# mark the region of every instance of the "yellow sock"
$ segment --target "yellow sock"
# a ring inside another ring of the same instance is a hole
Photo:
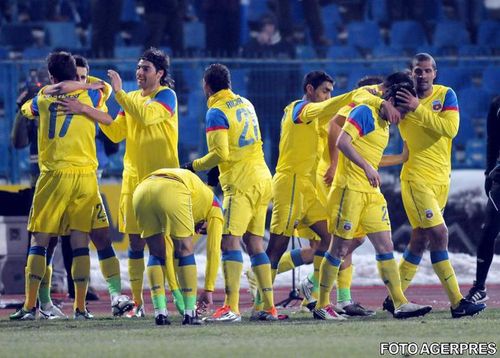
[[[179,281],[182,292],[185,308],[185,310],[189,310],[191,311],[195,309],[197,294],[197,269],[194,254],[187,256],[179,257],[179,274],[178,272]]]
[[[304,264],[301,254],[301,249],[293,249],[295,250],[285,252],[281,258],[278,265],[277,272],[278,274],[281,273],[289,271],[295,268]]]
[[[155,310],[155,314],[159,313],[166,314],[166,309],[167,303],[166,299],[164,281],[165,283],[165,276],[164,272],[165,260],[162,258],[152,255],[150,255],[148,260],[147,271],[147,275],[150,287],[151,293],[151,299]]]
[[[100,269],[107,283],[109,293],[111,297],[114,297],[121,294],[121,287],[120,266],[119,261],[115,254],[113,247],[111,245],[104,249],[97,251],[99,261]]]
[[[338,274],[337,283],[337,302],[346,302],[351,301],[351,294],[350,290],[352,282],[353,270],[353,266],[352,264],[347,267],[339,270]]]
[[[230,306],[232,311],[239,314],[239,294],[241,274],[243,266],[243,261],[242,254],[240,250],[232,250],[228,251],[224,251],[222,254],[222,265],[224,274],[225,286],[225,305]]]
[[[33,246],[30,248],[25,271],[25,290],[26,298],[23,309],[30,310],[36,306],[36,301],[41,280],[44,277],[47,265],[46,260],[46,248],[42,246]]]
[[[401,282],[402,292],[406,291],[417,271],[422,257],[415,255],[407,248],[404,253],[399,265],[399,270]]]
[[[128,255],[128,269],[131,289],[132,293],[132,297],[134,301],[137,305],[143,305],[143,277],[145,268],[144,259],[144,251],[135,251],[129,250]]]
[[[262,252],[251,257],[251,261],[252,269],[255,275],[258,285],[262,300],[264,310],[268,310],[274,307],[273,289],[272,284],[273,280],[272,275],[270,262],[268,257],[266,253]]]
[[[332,256],[327,252],[324,256],[320,269],[319,274],[319,295],[318,300],[316,304],[316,308],[322,308],[330,304],[330,294],[334,284],[337,278],[338,273],[341,262],[340,258],[336,258]]]
[[[394,257],[393,253],[379,254],[376,255],[377,265],[381,279],[382,279],[388,290],[396,308],[408,302],[402,291],[401,287],[401,283],[399,273]]]
[[[88,285],[90,274],[90,263],[89,248],[81,248],[73,250],[73,258],[71,271],[74,283],[75,293],[74,310],[78,309],[82,312],[84,312],[86,308],[85,306],[85,302]]]
[[[313,261],[314,275],[314,279],[317,281],[315,282],[319,282],[319,277],[321,264],[322,264],[325,253],[326,252],[318,250],[314,253]]]
[[[50,294],[52,273],[53,272],[51,263],[50,265],[49,263],[46,267],[45,273],[43,279],[41,280],[38,292],[38,299],[42,307],[47,304],[52,303]]]
[[[165,277],[169,286],[170,291],[174,291],[179,289],[179,284],[177,278],[174,259],[174,249],[172,239],[168,236],[165,237],[166,247],[166,256]]]
[[[445,250],[441,251],[431,251],[431,260],[433,268],[435,272],[439,278],[449,298],[452,307],[455,308],[463,297],[460,291],[456,276],[448,256],[448,251]]]

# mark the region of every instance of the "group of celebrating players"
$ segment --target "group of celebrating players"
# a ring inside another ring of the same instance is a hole
[[[375,314],[352,300],[350,293],[352,275],[351,255],[367,236],[374,246],[378,271],[389,293],[383,305],[397,319],[422,316],[431,311],[431,306],[409,302],[404,293],[415,275],[425,249],[429,247],[433,268],[450,300],[452,318],[476,315],[487,306],[463,298],[448,256],[448,234],[442,213],[448,197],[451,168],[451,144],[459,125],[458,101],[452,88],[434,84],[437,64],[429,54],[416,54],[409,72],[396,72],[383,79],[367,78],[351,92],[331,98],[335,80],[323,71],[311,71],[303,78],[304,97],[287,105],[282,118],[278,161],[274,177],[265,162],[258,119],[252,103],[232,91],[229,68],[218,63],[206,67],[202,80],[208,108],[205,125],[208,154],[179,167],[178,152],[178,104],[169,73],[169,58],[153,47],[142,54],[135,73],[139,90],[125,93],[118,73],[109,69],[110,85],[88,75],[87,61],[65,52],[52,53],[46,61],[52,83],[23,105],[22,113],[26,118],[39,120],[38,144],[40,170],[28,224],[32,237],[26,269],[26,299],[23,307],[9,317],[14,320],[35,320],[37,296],[41,319],[66,317],[44,293],[50,286],[51,237],[70,233],[73,255],[72,274],[75,286],[74,319],[92,319],[84,303],[90,274],[89,236],[96,246],[101,269],[106,280],[112,302],[112,313],[117,316],[144,317],[143,274],[147,271],[156,325],[170,324],[164,285],[167,280],[176,307],[183,317],[182,324],[197,325],[207,322],[240,322],[239,296],[243,265],[241,241],[251,259],[251,278],[257,286],[250,320],[273,321],[287,318],[278,314],[274,303],[273,284],[276,274],[312,262],[315,270],[300,284],[308,307],[319,320],[344,320],[347,316]],[[112,142],[127,141],[119,209],[119,230],[129,236],[130,244],[128,264],[132,298],[122,295],[119,263],[107,232],[108,220],[98,189],[95,141],[96,124]],[[393,254],[389,213],[380,186],[379,166],[402,165],[401,190],[404,206],[413,230],[409,244],[398,267]],[[197,233],[207,233],[207,260],[204,291],[197,295],[197,267],[193,251]],[[225,304],[202,319],[202,310],[211,304],[216,276],[222,262],[225,286]],[[400,155],[382,155],[389,141],[389,125],[397,125],[406,146]],[[286,252],[289,240],[296,232],[310,240],[310,246]],[[114,121],[107,112],[106,101],[113,90],[121,108]],[[264,246],[266,211],[273,201],[269,245]],[[337,281],[337,305],[330,303],[330,293]],[[221,184],[224,202],[220,202],[212,188]],[[194,173],[207,170],[207,185]],[[147,244],[150,255],[145,269],[144,250]]]

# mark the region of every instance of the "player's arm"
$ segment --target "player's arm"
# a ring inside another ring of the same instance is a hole
[[[20,149],[24,148],[30,144],[28,129],[28,119],[22,115],[21,111],[17,111],[14,123],[11,134],[11,141],[13,148]]]
[[[42,90],[44,94],[49,95],[53,95],[64,94],[80,90],[95,90],[107,88],[102,80],[101,82],[85,83],[78,81],[63,81],[56,84],[52,84],[44,87]]]
[[[331,119],[328,125],[328,140],[327,142],[330,160],[330,165],[323,177],[325,184],[330,185],[333,181],[338,161],[338,152],[337,141],[340,134],[343,126],[345,122],[345,117],[337,115],[332,119]]]
[[[225,161],[227,161],[229,156],[229,141],[228,136],[229,122],[225,114],[220,109],[212,108],[207,111],[206,118],[206,134],[208,150],[207,154],[201,158],[194,160],[191,167],[196,171],[202,171],[210,169]]]
[[[92,76],[88,76],[87,79],[88,84],[92,85],[96,84],[100,84],[102,87],[98,89],[101,89],[103,93],[104,99],[106,101],[108,100],[112,92],[112,88],[110,84],[104,81],[99,78]]]
[[[135,120],[140,121],[144,126],[152,125],[169,120],[174,117],[175,113],[177,110],[177,101],[175,92],[169,89],[165,89],[160,91],[150,100],[146,102],[136,101],[129,96],[127,94],[122,88],[122,82],[119,74],[115,71],[109,69],[108,74],[111,80],[111,85],[115,93],[115,98],[124,110],[127,113]]]
[[[344,125],[338,138],[337,145],[340,151],[350,160],[364,171],[371,186],[375,187],[380,186],[380,178],[378,173],[355,149],[352,144],[354,140],[367,134],[374,130],[374,120],[369,108],[365,106],[359,106],[349,113],[349,117]]]
[[[377,109],[384,108],[386,115],[388,121],[393,124],[397,124],[401,120],[401,116],[400,112],[396,109],[390,101],[387,101],[380,97],[374,94],[368,89],[362,88],[353,92],[352,101],[356,104],[366,104]]]
[[[55,102],[62,107],[65,114],[79,114],[84,115],[89,118],[103,125],[110,125],[113,121],[112,117],[108,113],[98,109],[85,104],[73,98],[65,98]]]
[[[402,153],[398,154],[388,155],[383,155],[380,162],[379,167],[393,166],[402,164],[408,160],[409,154],[408,148],[406,142],[404,142],[403,149]]]
[[[308,123],[312,122],[314,120],[319,120],[320,125],[324,125],[340,110],[347,100],[348,94],[343,94],[345,95],[336,96],[321,102],[316,102],[298,101],[294,106],[292,114],[292,119],[295,124]]]
[[[434,112],[420,104],[417,98],[408,91],[403,89],[397,93],[397,98],[402,101],[402,105],[406,106],[409,110],[415,112],[415,116],[408,117],[408,120],[422,127],[429,129],[438,134],[449,138],[453,138],[457,135],[459,126],[459,114],[458,101],[455,93],[450,87],[446,94],[443,106],[440,112]]]
[[[126,139],[127,133],[127,124],[125,116],[125,113],[121,108],[114,120],[110,125],[104,125],[98,124],[101,130],[113,143],[118,143]]]

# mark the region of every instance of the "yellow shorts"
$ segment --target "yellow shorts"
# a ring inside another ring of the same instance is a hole
[[[229,194],[224,193],[223,207],[224,213],[224,223],[223,234],[228,235],[241,236],[247,232],[257,236],[264,236],[265,230],[265,225],[267,210],[272,197],[272,184],[270,179],[264,179],[244,192],[236,191]]]
[[[94,209],[94,205],[97,199],[98,193],[97,177],[95,171],[93,170],[79,173],[55,172],[42,172],[37,182],[30,214],[28,226],[28,230],[32,232],[39,232],[59,235],[71,230],[77,230],[83,232],[90,232],[92,227],[92,218]]]
[[[147,238],[153,235],[161,233],[174,239],[180,239],[192,236],[194,235],[194,222],[192,212],[191,193],[184,183],[174,179],[163,178],[159,177],[154,177],[145,180],[138,185],[133,195],[133,206],[142,238]]]
[[[273,177],[273,208],[271,222],[271,233],[281,235],[292,236],[296,227],[301,223],[308,227],[317,222],[327,219],[326,209],[320,202],[317,197],[317,192],[312,181],[308,178],[305,178],[293,175],[278,173]]]
[[[95,203],[94,205],[94,209],[92,221],[92,229],[98,229],[105,228],[109,227],[109,222],[107,213],[100,192],[98,192],[98,199]]]
[[[329,231],[335,235],[344,239],[350,239],[362,237],[367,234],[386,231],[391,231],[391,226],[386,201],[382,193],[369,193],[353,191],[346,188],[342,188],[334,186],[329,194],[327,207],[330,214],[329,227]]]
[[[326,185],[323,178],[323,174],[317,173],[316,176],[316,186],[317,196],[322,205],[326,208],[327,204],[328,195],[331,188],[331,186]]]
[[[132,197],[135,190],[139,182],[139,181],[136,177],[128,176],[124,176],[122,184],[122,188],[120,196],[119,210],[118,223],[120,233],[133,234],[140,234],[141,230],[139,228],[133,207],[133,201]]]
[[[430,228],[444,223],[443,213],[446,205],[449,191],[449,185],[438,185],[426,184],[410,181],[401,181],[401,191],[404,207],[412,228]]]

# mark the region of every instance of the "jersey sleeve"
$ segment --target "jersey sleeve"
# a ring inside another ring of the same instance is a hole
[[[346,121],[342,129],[352,137],[353,141],[359,137],[363,137],[371,132],[375,129],[375,125],[373,116],[371,111],[366,105],[361,105],[356,107],[350,112]]]
[[[223,224],[222,206],[220,200],[214,195],[212,206],[207,219],[207,242],[206,246],[207,254],[207,262],[205,272],[205,290],[210,291],[214,291],[215,287],[215,283],[221,259],[221,244]]]
[[[92,76],[88,76],[87,79],[88,83],[96,83],[100,82],[104,84],[104,88],[100,90],[102,91],[103,94],[105,102],[106,101],[108,100],[112,92],[112,88],[110,84],[104,81],[99,78]]]
[[[409,120],[422,127],[429,129],[442,136],[453,138],[457,135],[459,127],[459,112],[458,101],[455,93],[450,87],[447,91],[442,108],[440,112],[434,112],[420,104],[415,111],[415,116],[409,117]]]
[[[27,101],[22,105],[21,110],[22,115],[27,118],[32,120],[39,116],[38,101],[38,95],[33,98]]]
[[[103,93],[103,91],[99,90],[92,89],[87,91],[88,94],[91,100],[92,104],[94,108],[102,110],[105,105],[106,98],[105,97]]]
[[[229,122],[227,117],[224,112],[219,109],[215,108],[210,108],[207,112],[205,120],[206,127],[205,131],[208,133],[214,131],[221,130],[225,130],[229,129]]]
[[[381,106],[384,100],[384,99],[379,96],[375,95],[371,93],[366,89],[362,88],[354,91],[352,98],[353,102],[356,104],[366,104],[376,109],[380,109]]]
[[[135,101],[122,90],[116,93],[116,100],[127,113],[135,120],[142,122],[145,126],[156,124],[173,118],[177,111],[177,99],[174,91],[168,88],[167,88],[160,91],[151,99],[144,103]]]
[[[324,101],[315,103],[304,101],[298,101],[294,107],[292,115],[296,124],[303,123],[309,123],[314,120],[318,120],[320,125],[324,125],[337,114],[337,113],[345,104],[350,95],[348,94],[336,96]],[[298,113],[294,115],[296,111]]]
[[[114,143],[118,143],[126,139],[127,131],[127,125],[125,113],[121,107],[118,113],[113,122],[109,125],[103,125],[99,123],[99,127],[104,134]]]

